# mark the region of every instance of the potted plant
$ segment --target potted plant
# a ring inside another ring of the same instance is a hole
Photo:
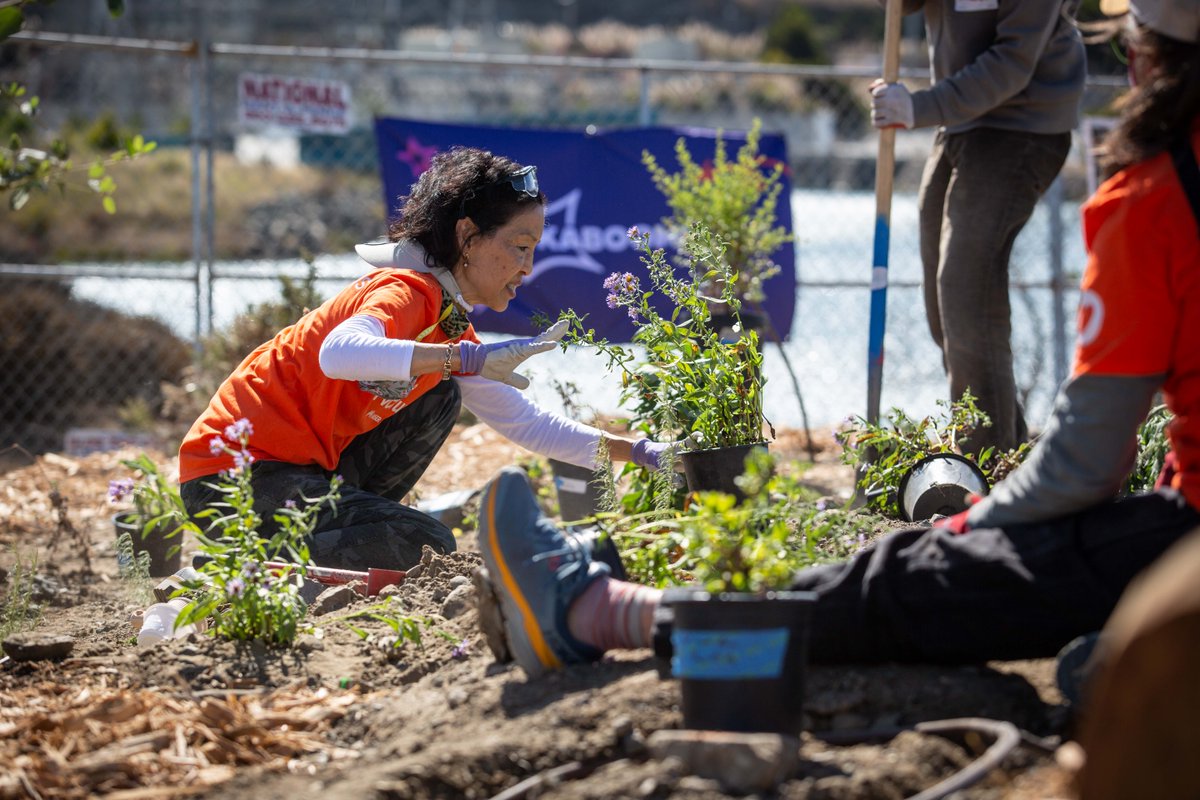
[[[816,600],[816,593],[784,591],[795,569],[814,560],[812,535],[802,534],[802,543],[794,541],[804,527],[795,524],[797,487],[788,478],[773,477],[772,458],[760,450],[747,459],[745,475],[740,480],[748,499],[739,505],[726,494],[703,493],[673,525],[693,585],[664,594],[674,613],[672,674],[680,680],[684,726],[689,728],[798,734],[802,720],[809,617]]]
[[[115,503],[129,498],[132,502],[132,508],[116,512],[112,518],[118,541],[118,562],[121,573],[126,573],[146,554],[149,577],[160,577],[173,574],[180,569],[181,547],[177,540],[187,520],[187,514],[176,487],[163,476],[154,462],[144,452],[135,459],[121,461],[122,465],[134,471],[137,477],[111,481],[109,487],[109,501]],[[129,543],[127,548],[124,543],[127,538]]]
[[[1010,451],[998,452],[990,446],[976,453],[962,447],[974,431],[991,424],[989,417],[976,406],[974,396],[966,391],[958,401],[938,401],[944,412],[914,420],[898,408],[893,408],[884,422],[871,423],[860,417],[848,417],[834,434],[835,440],[843,446],[842,462],[858,466],[857,488],[868,507],[888,515],[911,521],[929,518],[931,512],[948,515],[969,507],[969,501],[961,490],[965,487],[975,494],[986,494],[990,485],[997,483],[1020,464],[1031,450],[1027,442]]]
[[[572,323],[564,342],[594,346],[608,357],[608,368],[620,371],[622,379],[622,403],[634,403],[641,413],[644,431],[658,440],[686,440],[690,446],[679,455],[691,490],[718,490],[741,495],[733,479],[741,474],[746,455],[754,448],[765,448],[764,432],[762,359],[757,333],[748,329],[737,341],[724,340],[713,326],[709,298],[701,292],[701,284],[720,287],[719,301],[728,308],[739,331],[741,302],[736,292],[737,275],[724,256],[726,245],[698,221],[690,227],[684,240],[690,278],[679,278],[662,249],[651,249],[648,234],[631,227],[629,236],[643,252],[642,260],[648,270],[650,286],[643,289],[640,279],[631,273],[613,273],[604,281],[609,308],[624,309],[636,327],[632,341],[643,353],[599,339],[571,309],[562,315]]]

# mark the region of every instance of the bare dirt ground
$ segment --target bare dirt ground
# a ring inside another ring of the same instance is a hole
[[[37,554],[34,600],[42,608],[38,630],[69,634],[76,642],[67,660],[0,664],[0,798],[105,797],[136,799],[188,797],[324,800],[331,798],[618,798],[714,798],[738,795],[726,780],[659,754],[653,734],[681,728],[678,684],[660,676],[649,651],[630,651],[531,682],[516,666],[496,664],[478,628],[469,574],[479,562],[471,530],[463,533],[457,554],[430,559],[396,591],[406,615],[430,619],[420,646],[391,647],[390,628],[382,622],[356,620],[366,639],[344,624],[318,616],[319,632],[284,650],[229,643],[198,634],[138,649],[130,616],[150,602],[146,587],[118,578],[106,483],[127,474],[118,461],[134,452],[71,458],[50,454],[33,460],[12,454],[0,483],[0,597]],[[970,716],[1007,720],[1040,737],[1064,734],[1068,716],[1053,681],[1053,660],[952,667],[810,668],[806,688],[806,722],[797,762],[770,798],[909,798],[963,769],[991,743],[982,736],[950,738],[909,731],[858,744],[834,741],[828,732],[904,727],[923,721]],[[419,486],[424,497],[483,485],[496,470],[529,455],[480,426],[458,428]],[[1047,754],[1021,747],[983,781],[952,796],[966,800],[1069,797],[1067,776]],[[828,448],[805,478],[832,496],[848,496],[852,478]],[[772,449],[785,457],[802,458],[801,436],[783,431]],[[346,610],[361,610],[375,601],[362,600]]]

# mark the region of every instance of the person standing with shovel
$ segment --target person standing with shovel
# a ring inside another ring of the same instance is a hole
[[[1013,449],[1029,437],[1013,374],[1009,289],[1009,260],[1014,242],[1067,158],[1086,77],[1085,50],[1073,19],[1079,0],[902,0],[903,13],[924,12],[933,82],[930,88],[912,92],[901,82],[872,84],[872,123],[879,128],[938,128],[919,191],[920,244],[926,313],[931,334],[941,351],[953,401],[969,389],[993,424],[973,434],[969,449]]]

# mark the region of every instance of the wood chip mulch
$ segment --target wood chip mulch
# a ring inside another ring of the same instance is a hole
[[[323,734],[363,697],[356,692],[287,687],[266,693],[240,694],[229,692],[180,698],[147,689],[114,689],[44,684],[14,692],[0,692],[0,793],[0,798],[80,798],[103,794],[111,800],[148,800],[193,795],[233,777],[237,768],[253,766],[272,771],[310,772],[314,760],[330,761],[356,758],[357,752],[334,744]]]

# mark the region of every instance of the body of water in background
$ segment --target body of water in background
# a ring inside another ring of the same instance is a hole
[[[764,342],[765,414],[776,427],[800,428],[806,420],[813,429],[828,429],[848,416],[866,414],[867,340],[875,210],[874,193],[824,190],[794,190],[791,197],[796,246],[799,290],[790,339],[780,347]],[[920,288],[896,283],[920,284],[916,195],[898,194],[893,198],[889,258],[890,281],[882,390],[882,410],[899,407],[912,416],[936,413],[947,392],[940,352],[929,337]],[[1054,296],[1047,288],[1012,292],[1014,345],[1018,386],[1028,390],[1026,408],[1031,427],[1042,428],[1057,388],[1053,358]],[[548,409],[563,409],[561,387],[574,386],[575,399],[586,409],[619,416],[620,377],[607,372],[605,359],[585,349],[574,347],[532,357],[521,371],[531,377],[530,397]],[[108,277],[75,279],[75,295],[133,313],[161,319],[188,341],[195,331],[194,284],[183,281]],[[219,279],[214,282],[213,327],[221,330],[250,305],[279,299],[279,272],[303,278],[308,268],[300,262],[217,263],[216,272],[261,276],[257,279]],[[1049,211],[1043,203],[1019,238],[1011,260],[1013,281],[1046,283],[1050,279]],[[368,269],[353,253],[317,259],[318,291],[327,298]],[[1085,261],[1076,203],[1067,203],[1060,210],[1065,234],[1063,263],[1068,286],[1076,286]],[[1066,324],[1073,328],[1076,291],[1066,294]],[[821,285],[836,282],[856,282],[862,285],[847,287]],[[785,356],[797,378],[799,396],[789,374]],[[504,337],[481,334],[483,340]]]

